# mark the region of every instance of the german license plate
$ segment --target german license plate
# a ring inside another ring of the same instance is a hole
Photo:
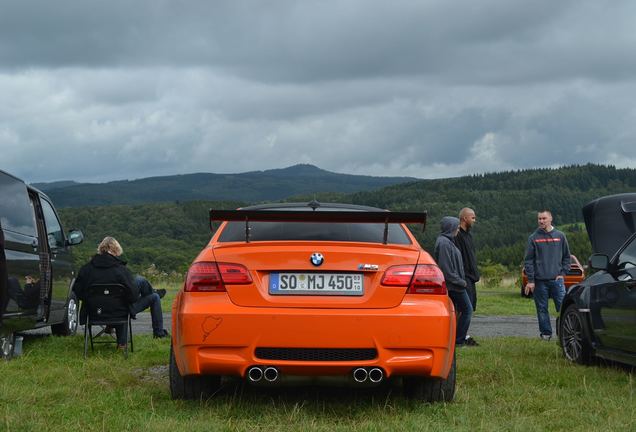
[[[271,273],[269,280],[269,293],[273,295],[343,295],[360,296],[364,294],[363,285],[363,275],[358,273]]]

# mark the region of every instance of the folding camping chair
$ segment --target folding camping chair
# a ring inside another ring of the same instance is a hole
[[[130,351],[133,352],[133,339],[131,321],[131,316],[125,287],[120,284],[94,284],[89,287],[82,306],[86,311],[86,323],[84,329],[84,358],[87,358],[88,345],[90,339],[91,351],[94,351],[94,344],[101,343],[117,343],[116,339],[94,340],[98,335],[105,333],[102,329],[97,335],[93,336],[92,330],[92,326],[123,326],[126,337],[126,345],[124,349],[124,355],[127,359],[128,353],[128,342],[130,342]]]

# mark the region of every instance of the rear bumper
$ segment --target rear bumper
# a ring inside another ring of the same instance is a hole
[[[452,304],[447,296],[406,295],[401,305],[387,309],[333,309],[240,307],[233,304],[225,293],[204,294],[194,293],[181,293],[173,305],[173,345],[177,364],[182,375],[205,374],[245,376],[247,368],[254,365],[276,366],[283,375],[348,375],[355,366],[381,367],[386,375],[414,375],[446,377],[452,363],[455,334],[455,322]],[[373,360],[335,361],[295,360],[267,360],[256,357],[256,348],[323,348],[327,349],[350,348],[376,349],[377,355]]]

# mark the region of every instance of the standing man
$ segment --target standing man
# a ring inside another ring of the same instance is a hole
[[[570,267],[570,253],[568,243],[564,233],[552,227],[552,213],[548,210],[543,210],[538,213],[538,229],[529,236],[524,262],[524,266],[528,279],[525,289],[526,294],[533,293],[537,314],[541,339],[549,341],[552,335],[552,330],[548,308],[548,299],[552,297],[558,313],[565,294],[564,278]]]
[[[465,276],[465,280],[467,284],[466,289],[472,306],[473,312],[476,311],[477,297],[475,284],[479,281],[480,277],[476,257],[474,244],[471,232],[471,228],[476,222],[476,215],[473,209],[465,207],[459,213],[460,228],[458,234],[455,238],[455,243],[461,254]],[[466,335],[466,344],[471,345],[479,345],[471,336]]]
[[[454,241],[459,229],[459,219],[449,216],[442,218],[441,225],[441,232],[436,241],[434,249],[434,257],[444,276],[449,296],[454,303],[457,316],[456,338],[455,345],[460,346],[466,345],[466,337],[470,324],[473,310],[466,289],[467,284],[465,278],[461,254]]]

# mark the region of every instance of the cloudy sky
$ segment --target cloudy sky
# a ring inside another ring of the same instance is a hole
[[[55,0],[0,0],[0,167],[30,182],[63,180],[100,181],[197,172],[235,173],[309,163],[331,171],[372,175],[401,175],[430,178],[533,167],[593,162],[636,168],[636,1],[515,1],[507,0],[425,1],[317,0],[281,1]]]

